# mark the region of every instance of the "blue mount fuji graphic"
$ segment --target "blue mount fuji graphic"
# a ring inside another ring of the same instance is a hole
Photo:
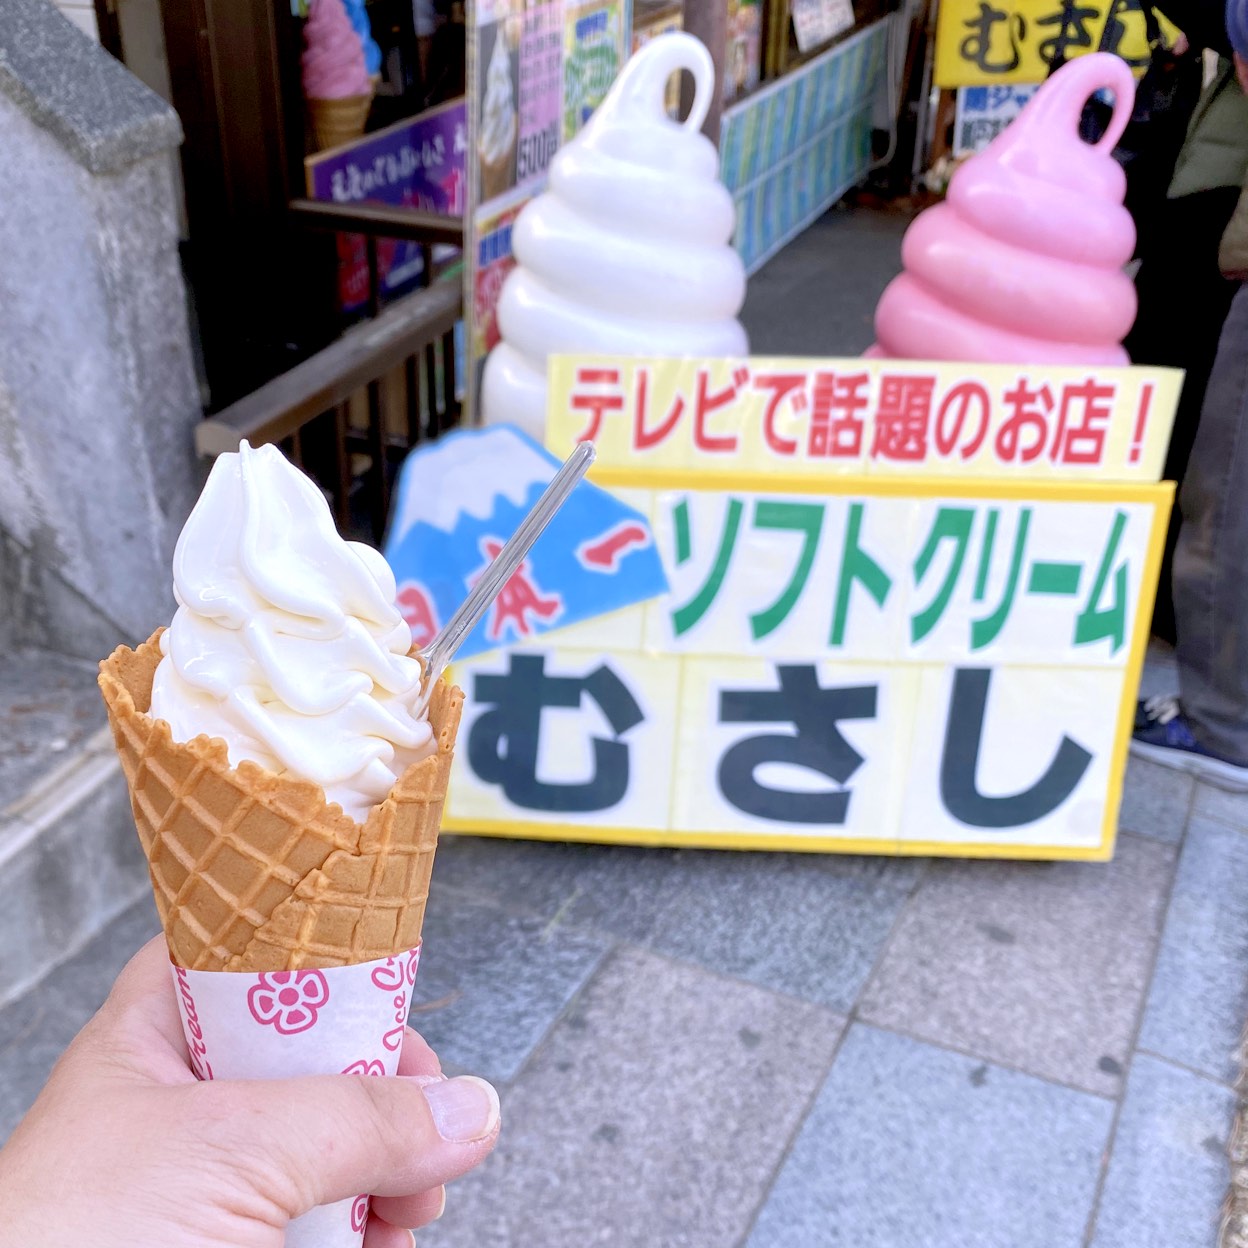
[[[506,425],[487,429],[457,431],[410,453],[400,472],[391,525],[383,550],[398,582],[398,601],[417,645],[424,645],[452,615],[504,542],[512,535],[561,464],[523,432]],[[492,607],[459,650],[462,659],[634,605],[665,593],[668,585],[647,518],[597,486],[583,481],[573,492]]]

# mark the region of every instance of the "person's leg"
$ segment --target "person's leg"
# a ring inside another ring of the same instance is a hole
[[[1180,699],[1154,699],[1141,706],[1137,719],[1134,749],[1150,758],[1191,771],[1224,786],[1248,791],[1248,577],[1244,565],[1248,552],[1248,283],[1237,292],[1221,336],[1181,496],[1184,519],[1174,559],[1173,592],[1176,614]]]
[[[1218,265],[1218,243],[1238,200],[1238,190],[1229,186],[1166,201],[1142,258],[1136,286],[1139,303],[1138,317],[1124,344],[1133,363],[1183,369],[1186,374],[1164,472],[1165,478],[1182,484],[1200,418],[1207,383],[1235,285],[1222,277]],[[1152,631],[1173,642],[1175,627],[1171,589],[1172,558],[1180,526],[1180,507],[1170,523]]]
[[[1184,521],[1175,556],[1173,584],[1178,634],[1176,651],[1179,665],[1181,701],[1197,739],[1210,750],[1248,766],[1248,550],[1248,286],[1240,286],[1223,330],[1181,496]]]

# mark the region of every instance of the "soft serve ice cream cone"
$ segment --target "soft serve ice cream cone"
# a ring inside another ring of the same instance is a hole
[[[339,538],[321,492],[269,445],[252,451],[244,442],[238,453],[220,456],[175,548],[174,579],[178,608],[172,623],[134,651],[122,646],[101,665],[100,682],[166,937],[192,1067],[200,1078],[266,1078],[316,1073],[395,1074],[414,980],[430,874],[463,700],[460,691],[440,680],[425,703],[423,664],[410,653],[411,634],[395,606],[395,577],[376,550]],[[363,1195],[300,1217],[286,1231],[287,1248],[359,1248],[369,1204]]]
[[[548,190],[525,207],[513,229],[512,244],[518,267],[509,275],[500,297],[497,317],[502,339],[488,358],[483,380],[482,415],[487,422],[512,422],[540,440],[545,426],[546,358],[557,353],[723,356],[747,354],[747,338],[736,318],[744,300],[746,273],[730,242],[736,220],[733,199],[718,179],[719,160],[714,145],[700,133],[714,90],[714,71],[709,52],[692,35],[676,32],[654,38],[633,56],[588,124],[553,160]],[[667,116],[665,94],[670,74],[688,69],[696,84],[694,109],[683,125]]]
[[[101,683],[173,958],[188,970],[281,970],[343,964],[396,954],[416,945],[462,695],[444,686],[422,710],[422,664],[408,653],[411,633],[395,606],[395,578],[379,552],[338,537],[322,493],[271,446],[250,450],[245,443],[239,453],[220,456],[176,546],[173,577],[179,607],[171,626],[134,652],[122,647],[101,666]]]
[[[1130,362],[1121,344],[1136,314],[1136,294],[1124,268],[1134,252],[1135,231],[1124,205],[1125,175],[1111,153],[1129,118],[1136,85],[1124,61],[1110,54],[1090,54],[1073,60],[1048,80],[1005,131],[955,172],[946,201],[921,213],[906,232],[901,252],[905,271],[886,288],[876,311],[877,345],[868,354],[900,358],[1033,364],[1124,365]],[[1115,95],[1114,117],[1106,134],[1093,146],[1081,139],[1077,128],[1087,98],[1103,87]]]
[[[513,91],[508,43],[500,26],[487,71],[478,152],[481,182],[479,202],[484,203],[506,192],[514,183],[517,131],[518,126]]]
[[[325,150],[359,138],[364,132],[374,93],[374,83],[367,69],[364,46],[352,23],[342,0],[313,0],[304,31],[305,47],[301,61],[303,89],[318,147]]]
[[[328,799],[359,823],[387,795],[405,768],[430,753],[431,728],[410,709],[419,699],[423,667],[409,656],[411,633],[395,605],[395,579],[383,556],[371,547],[339,538],[320,490],[270,445],[219,458],[177,545],[173,571],[178,610],[161,643],[163,659],[155,674],[150,712],[170,725],[175,741],[204,734],[225,739],[234,765],[247,759],[277,774],[293,774],[321,785]]]

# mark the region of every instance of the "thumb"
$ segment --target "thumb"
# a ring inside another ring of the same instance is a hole
[[[499,1098],[489,1082],[469,1076],[447,1079],[435,1076],[383,1077],[332,1075],[274,1080],[203,1083],[186,1091],[214,1098],[208,1118],[231,1123],[237,1162],[259,1181],[278,1188],[261,1194],[289,1206],[292,1218],[316,1206],[364,1194],[407,1197],[439,1186],[479,1165],[494,1147],[500,1126]]]

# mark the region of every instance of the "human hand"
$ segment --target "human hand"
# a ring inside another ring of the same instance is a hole
[[[440,1217],[445,1198],[443,1184],[483,1162],[496,1142],[500,1119],[497,1095],[488,1084],[473,1078],[445,1079],[433,1051],[408,1028],[397,1077],[332,1076],[278,1080],[199,1082],[190,1071],[163,938],[148,943],[123,971],[106,1003],[66,1051],[32,1109],[0,1154],[0,1248],[135,1248],[283,1248],[287,1222],[313,1208],[367,1192],[375,1194],[364,1248],[412,1248],[409,1231]]]
[[[1248,95],[1248,59],[1236,51],[1234,54],[1234,61],[1237,77],[1242,90]]]

